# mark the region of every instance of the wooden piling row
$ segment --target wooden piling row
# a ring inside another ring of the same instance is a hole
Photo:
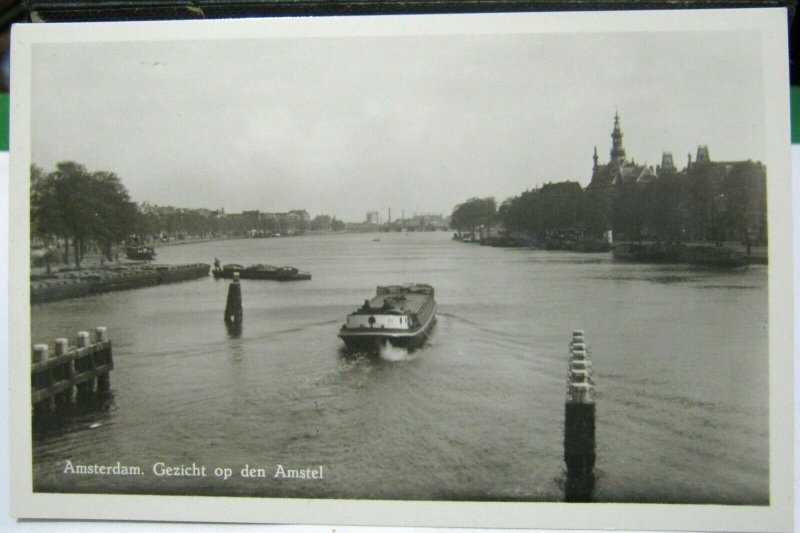
[[[565,500],[570,501],[591,501],[594,483],[595,443],[595,404],[593,394],[592,363],[582,330],[575,330],[569,346],[570,356],[567,384],[567,393],[565,409],[564,459],[567,466],[567,477],[565,491]]]
[[[66,407],[73,403],[73,391],[76,391],[77,402],[89,401],[95,394],[106,393],[110,390],[110,372],[113,368],[112,348],[105,327],[97,327],[94,332],[94,340],[91,341],[89,332],[83,331],[77,333],[75,346],[70,347],[68,339],[64,338],[55,339],[52,353],[47,344],[34,344],[32,352],[31,381],[31,402],[35,415]]]

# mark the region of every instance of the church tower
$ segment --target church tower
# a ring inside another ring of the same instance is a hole
[[[707,144],[703,146],[698,146],[697,154],[696,159],[696,163],[708,163],[711,161]]]
[[[615,113],[614,122],[614,127],[611,135],[612,139],[612,148],[610,152],[610,163],[620,166],[625,160],[625,150],[622,144],[622,139],[623,135],[620,128],[618,113]]]
[[[675,171],[676,169],[674,164],[673,157],[671,152],[662,152],[662,161],[660,169],[664,171]]]

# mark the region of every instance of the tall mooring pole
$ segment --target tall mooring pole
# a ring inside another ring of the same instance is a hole
[[[236,326],[241,325],[243,320],[242,301],[241,286],[239,280],[239,273],[235,271],[233,279],[229,287],[224,318],[226,324],[230,326]]]
[[[575,330],[570,343],[570,355],[567,392],[565,409],[564,458],[567,468],[567,477],[565,487],[565,501],[572,502],[591,502],[594,484],[595,442],[595,405],[593,395],[592,364],[582,330]]]

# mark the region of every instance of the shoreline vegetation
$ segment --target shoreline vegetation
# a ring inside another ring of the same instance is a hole
[[[638,164],[626,154],[619,114],[615,114],[608,163],[601,163],[595,146],[590,182],[586,187],[575,181],[548,182],[506,199],[499,206],[494,197],[470,198],[454,208],[450,223],[456,232],[455,238],[502,246],[519,245],[517,235],[523,235],[540,248],[591,252],[612,250],[616,257],[650,262],[703,263],[738,254],[738,250],[721,246],[726,241],[745,247],[744,255],[753,257],[752,250],[768,246],[768,224],[766,191],[767,169],[761,162],[749,160],[721,161],[712,160],[708,146],[699,145],[694,161],[689,153],[685,167],[679,169],[671,152],[663,152],[660,166]],[[698,246],[689,243],[709,243],[700,254]]]

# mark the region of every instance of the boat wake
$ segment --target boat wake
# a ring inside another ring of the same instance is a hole
[[[329,326],[335,324],[339,324],[339,321],[335,319],[320,321],[303,323],[295,327],[292,327],[270,331],[253,337],[254,340],[265,340],[276,336],[304,332],[322,326]]]
[[[410,360],[414,359],[417,355],[412,354],[405,348],[392,346],[391,343],[386,343],[379,348],[379,354],[381,359],[392,362]]]

